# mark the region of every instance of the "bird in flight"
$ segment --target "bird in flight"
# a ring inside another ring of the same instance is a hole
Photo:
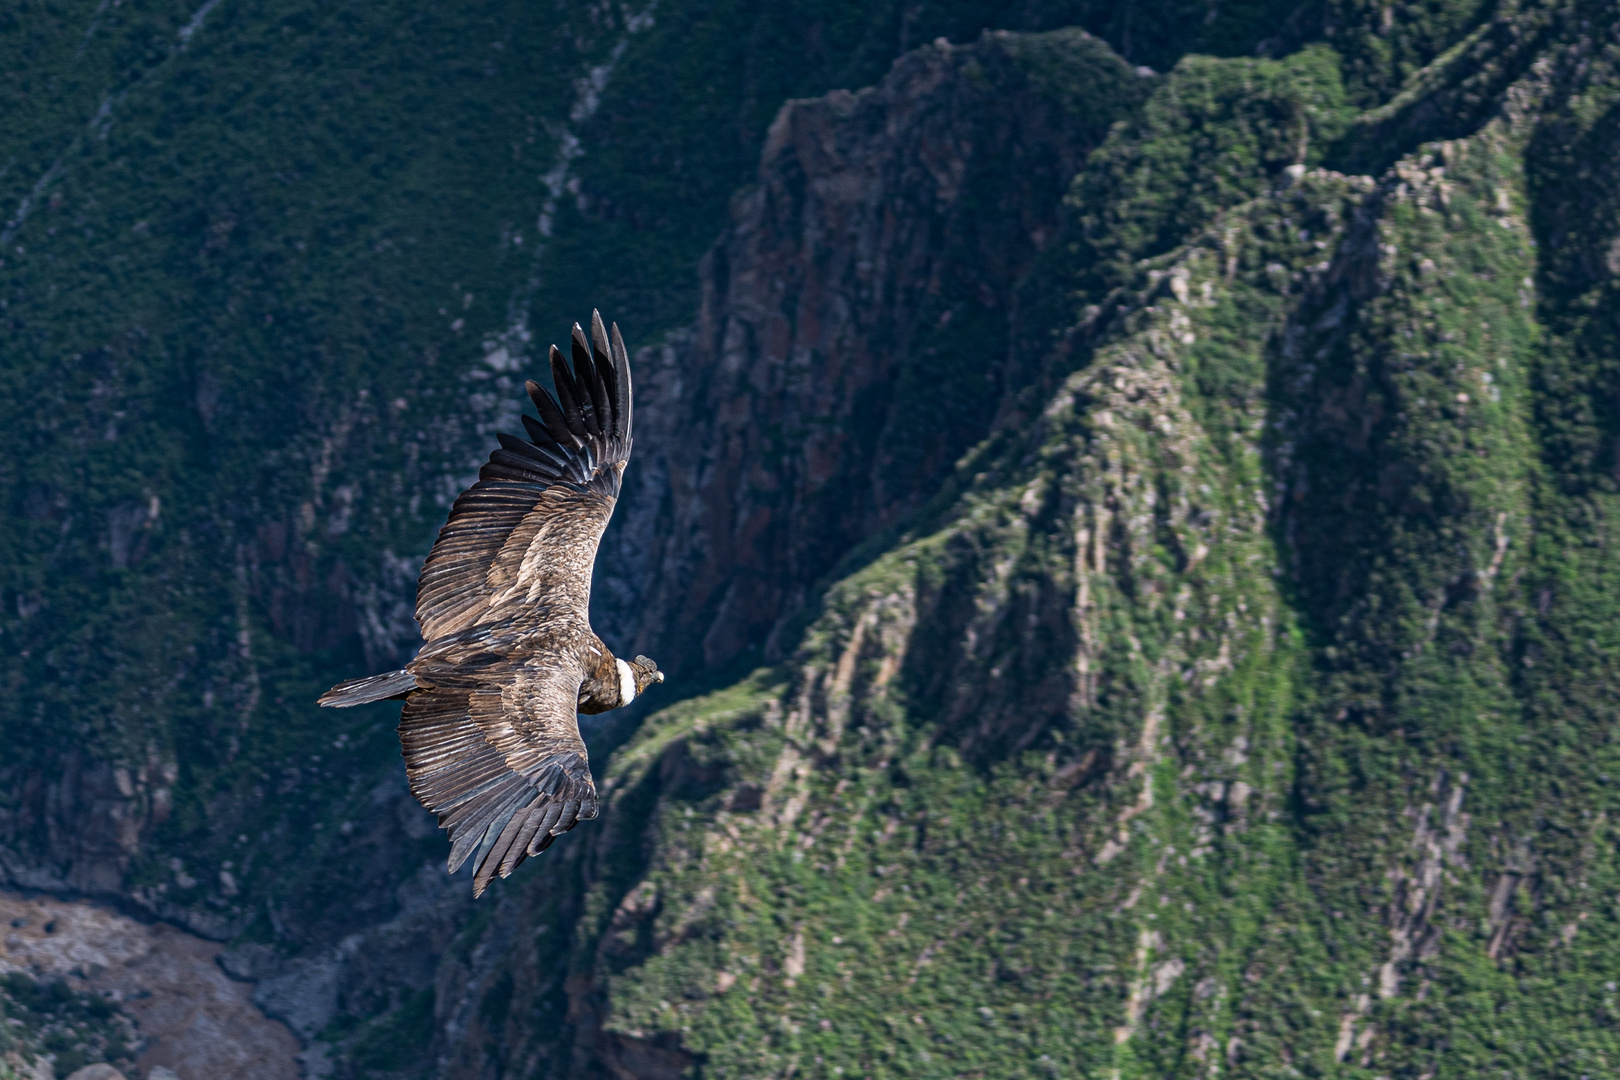
[[[522,417],[529,441],[503,434],[475,484],[458,497],[420,573],[415,613],[426,643],[405,669],[338,684],[319,699],[320,705],[342,707],[383,700],[404,699],[399,730],[410,790],[450,834],[449,873],[473,856],[475,896],[599,810],[577,717],[625,706],[664,675],[650,658],[618,659],[590,628],[588,614],[592,569],[601,537],[613,511],[632,446],[632,393],[628,358],[618,327],[608,332],[594,311],[590,344],[577,322],[572,331],[572,369],[555,345],[549,351],[556,397],[532,380],[525,385],[540,418]]]

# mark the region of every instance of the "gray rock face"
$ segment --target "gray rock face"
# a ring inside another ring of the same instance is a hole
[[[907,55],[873,88],[787,103],[771,127],[755,184],[735,197],[725,231],[702,265],[702,308],[693,327],[637,357],[636,457],[600,562],[595,596],[606,632],[628,640],[675,673],[726,664],[750,649],[771,653],[774,629],[804,604],[812,587],[860,542],[898,521],[934,492],[961,454],[983,437],[1003,398],[1030,378],[1027,370],[1010,366],[1008,339],[1018,316],[1016,287],[1056,229],[1061,197],[1083,157],[1142,91],[1145,81],[1100,41],[1074,30],[1034,36],[989,33],[972,46],[935,45]]]
[[[152,752],[138,766],[115,765],[76,750],[65,755],[58,769],[48,775],[42,770],[2,769],[20,798],[11,806],[0,807],[0,882],[31,889],[66,890],[94,895],[117,895],[131,861],[155,828],[167,821],[172,808],[172,788],[177,776],[176,763]],[[22,857],[34,841],[33,859]]]

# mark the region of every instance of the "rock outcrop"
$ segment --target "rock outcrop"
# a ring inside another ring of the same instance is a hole
[[[723,667],[750,649],[756,658],[781,651],[776,628],[811,602],[812,588],[861,542],[896,524],[936,492],[962,454],[984,437],[1004,398],[1026,385],[1032,372],[1013,366],[1010,339],[1019,319],[1017,287],[1057,229],[1061,197],[1086,154],[1142,99],[1151,84],[1096,37],[1069,29],[1044,35],[987,34],[970,47],[939,44],[906,55],[876,87],[787,103],[770,128],[756,182],[735,197],[726,229],[701,266],[702,307],[694,326],[638,356],[637,457],[597,576],[597,603],[614,629],[678,674]]]

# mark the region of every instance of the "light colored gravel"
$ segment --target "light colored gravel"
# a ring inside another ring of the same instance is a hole
[[[163,923],[145,924],[102,904],[0,891],[0,971],[22,971],[42,980],[64,979],[77,990],[101,993],[119,1002],[138,1027],[143,1047],[136,1066],[140,1077],[162,1076],[165,1069],[181,1080],[212,1080],[226,1076],[244,1080],[298,1080],[298,1040],[286,1026],[265,1016],[251,1001],[251,985],[230,979],[215,961],[223,946]]]

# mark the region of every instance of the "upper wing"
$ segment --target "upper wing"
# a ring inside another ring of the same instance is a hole
[[[577,695],[591,638],[589,629],[568,619],[557,633],[543,635],[538,645],[509,623],[476,627],[429,646],[411,665],[420,687],[409,696],[401,717],[400,733],[411,791],[449,832],[452,845],[447,868],[453,873],[474,853],[474,894],[481,894],[495,875],[506,877],[526,858],[547,849],[555,837],[597,814],[597,798],[576,720]]]
[[[572,334],[573,371],[554,346],[550,355],[557,399],[531,380],[526,386],[541,418],[522,417],[530,442],[503,434],[476,484],[458,498],[419,576],[416,615],[425,639],[430,642],[486,620],[503,602],[520,599],[543,610],[572,611],[584,618],[597,542],[612,512],[632,445],[631,380],[627,354],[616,323],[609,338],[599,314],[593,311],[591,347],[577,323]]]

